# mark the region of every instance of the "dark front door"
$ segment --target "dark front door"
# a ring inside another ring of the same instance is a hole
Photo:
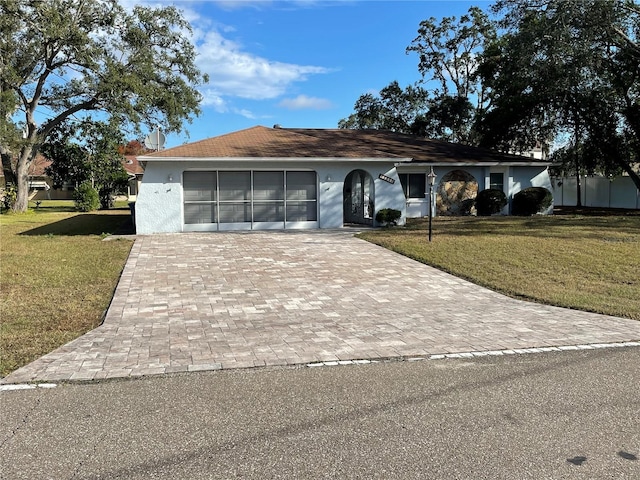
[[[344,223],[348,223],[369,225],[373,225],[374,199],[374,183],[371,175],[362,170],[354,170],[348,174],[345,180],[343,193],[344,203]]]

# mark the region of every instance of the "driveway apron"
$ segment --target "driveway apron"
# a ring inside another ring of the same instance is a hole
[[[137,237],[103,324],[94,330],[2,379],[2,383],[101,379],[205,370],[395,358],[426,357],[439,354],[640,341],[640,322],[515,300],[475,285],[354,237],[351,230],[335,231],[213,233],[174,234]]]

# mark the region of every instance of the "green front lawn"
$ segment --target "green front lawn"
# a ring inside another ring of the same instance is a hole
[[[568,216],[503,217],[436,217],[433,222],[433,241],[428,243],[427,219],[411,219],[406,227],[364,232],[360,237],[468,280],[514,297],[549,304],[640,320],[640,215],[616,216]]]
[[[132,244],[131,240],[101,241],[107,234],[116,232],[131,219],[128,208],[79,214],[72,211],[72,204],[43,201],[38,208],[24,214],[0,214],[0,375],[1,377],[83,334],[99,324],[108,306]]]

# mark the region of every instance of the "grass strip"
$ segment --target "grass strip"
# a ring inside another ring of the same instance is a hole
[[[81,214],[70,211],[66,206],[36,209],[23,214],[5,214],[0,217],[0,377],[5,375],[85,333],[99,325],[108,306],[132,245],[132,240],[101,241],[106,235],[117,232],[130,218],[128,209],[122,209]]]

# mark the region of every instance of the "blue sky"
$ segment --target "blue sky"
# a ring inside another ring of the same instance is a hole
[[[210,75],[210,83],[201,89],[204,99],[202,106],[203,113],[190,125],[185,125],[190,134],[169,135],[166,148],[258,125],[304,128],[336,128],[339,120],[353,112],[353,105],[360,95],[368,92],[375,93],[395,79],[404,87],[420,79],[417,55],[404,53],[406,48],[416,36],[420,21],[430,18],[464,14],[473,4],[487,10],[491,1],[259,1],[248,0],[224,1],[154,0],[145,1],[125,0],[123,4],[176,5],[190,22],[194,30],[192,40],[198,51],[198,67]]]

